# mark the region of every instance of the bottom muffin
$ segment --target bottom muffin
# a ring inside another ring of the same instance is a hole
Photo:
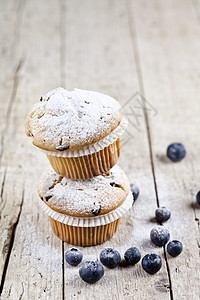
[[[90,246],[100,244],[108,240],[113,236],[117,229],[121,218],[131,207],[133,202],[133,198],[130,192],[128,179],[123,171],[117,166],[115,166],[107,173],[91,179],[83,180],[70,180],[57,174],[52,170],[47,171],[42,176],[38,187],[38,191],[41,199],[40,204],[49,217],[52,228],[55,234],[62,240],[73,245],[86,246]]]

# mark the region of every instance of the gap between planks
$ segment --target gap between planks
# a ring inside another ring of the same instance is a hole
[[[59,9],[59,29],[60,49],[60,81],[61,87],[65,88],[65,53],[66,49],[65,45],[66,35],[65,29],[64,22],[66,15],[66,6],[65,1],[61,0],[59,2],[60,11]],[[62,240],[62,300],[66,299],[65,298],[65,259],[64,255],[65,251],[64,247],[64,243]]]
[[[141,64],[141,59],[140,57],[138,43],[136,26],[134,17],[134,13],[132,13],[132,17],[131,18],[130,12],[130,8],[128,2],[128,0],[125,0],[127,13],[128,23],[131,41],[132,42],[133,54],[135,58],[136,65],[136,69],[140,91],[144,97],[142,97],[143,105],[143,109],[145,124],[146,131],[148,143],[150,161],[155,191],[157,207],[159,207],[160,206],[159,201],[157,185],[155,172],[153,154],[151,139],[151,135],[148,117],[145,100],[145,91],[142,73]],[[166,250],[164,245],[163,249],[165,261],[167,272],[169,282],[170,298],[172,300],[174,299],[173,292],[171,277],[170,270],[166,254]]]

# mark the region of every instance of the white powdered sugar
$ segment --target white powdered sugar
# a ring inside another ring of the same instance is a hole
[[[83,147],[87,144],[92,143],[96,139],[104,137],[117,127],[121,119],[121,106],[116,100],[106,95],[96,92],[77,89],[73,91],[68,91],[62,88],[58,88],[49,92],[40,99],[40,102],[35,104],[27,119],[26,125],[27,133],[33,137],[36,145],[48,150],[47,144],[51,145],[49,150],[54,150],[61,145],[67,146],[71,149],[75,149]]]
[[[38,188],[40,196],[45,198],[45,200],[50,207],[58,211],[74,216],[92,216],[104,214],[118,207],[125,199],[129,192],[129,181],[122,169],[115,165],[108,173],[91,179],[83,180],[72,180],[56,175],[52,169],[44,173],[42,177]]]

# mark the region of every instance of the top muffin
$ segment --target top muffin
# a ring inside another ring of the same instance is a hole
[[[114,130],[120,123],[122,119],[121,106],[116,100],[106,95],[96,92],[77,89],[73,91],[68,91],[62,88],[58,88],[49,92],[45,95],[41,97],[39,102],[35,104],[32,110],[28,115],[25,126],[27,135],[33,138],[33,144],[38,147],[44,150],[51,151],[77,150],[95,143],[101,140]]]

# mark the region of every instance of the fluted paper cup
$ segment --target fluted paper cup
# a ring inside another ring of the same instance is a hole
[[[109,171],[117,162],[120,155],[120,144],[121,136],[124,132],[127,127],[128,123],[127,119],[124,115],[122,121],[116,129],[103,139],[94,144],[78,150],[71,150],[69,149],[61,152],[59,151],[50,151],[42,150],[46,155],[49,161],[55,172],[64,177],[72,179],[83,179],[92,178],[99,175],[103,174]]]
[[[94,217],[90,217],[86,218],[82,217],[74,217],[57,212],[52,209],[44,202],[40,198],[40,204],[45,212],[49,217],[52,228],[54,232],[61,240],[70,244],[82,246],[92,246],[97,245],[103,243],[111,238],[117,230],[121,217],[132,207],[133,201],[133,197],[131,191],[124,202],[118,207],[114,210],[107,214]]]

